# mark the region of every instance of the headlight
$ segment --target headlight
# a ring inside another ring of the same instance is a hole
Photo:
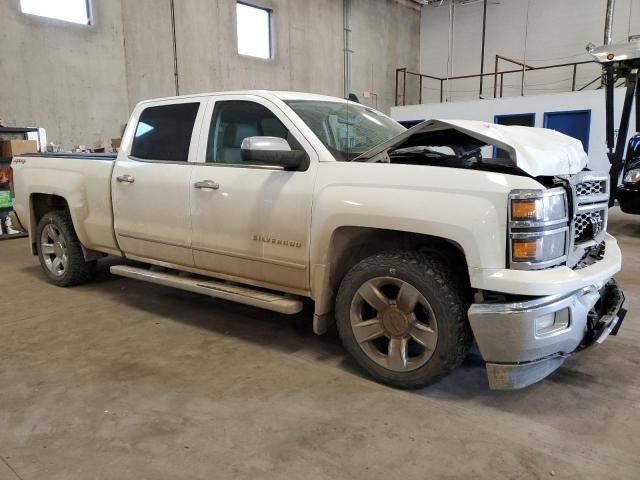
[[[629,171],[624,175],[623,183],[629,185],[640,185],[640,169],[633,169]]]
[[[569,240],[568,213],[568,207],[566,193],[562,187],[548,190],[515,190],[510,193],[509,228],[509,258],[511,268],[529,269],[542,268],[556,265],[566,260]]]
[[[568,221],[566,195],[564,189],[553,189],[548,191],[530,190],[520,190],[512,191],[510,195],[511,201],[511,221],[521,226],[547,226],[551,224],[565,223]]]

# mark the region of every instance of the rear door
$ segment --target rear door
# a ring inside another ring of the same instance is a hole
[[[120,247],[129,258],[148,259],[187,266],[193,266],[193,256],[191,250],[190,195],[191,191],[190,183],[193,167],[191,162],[195,158],[204,106],[201,98],[191,99],[186,99],[156,102],[139,106],[132,120],[136,122],[133,138],[125,137],[129,144],[124,145],[116,163],[112,177],[112,187],[115,233]]]

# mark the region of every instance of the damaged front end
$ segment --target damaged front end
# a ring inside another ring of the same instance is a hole
[[[603,342],[610,334],[616,334],[627,310],[624,294],[612,277],[620,267],[620,250],[614,238],[607,234],[609,183],[608,174],[591,172],[586,168],[588,159],[580,141],[551,130],[526,127],[496,125],[478,121],[432,120],[417,125],[355,159],[360,161],[415,164],[481,170],[531,177],[541,184],[539,189],[511,190],[507,212],[507,242],[505,268],[493,269],[487,274],[504,282],[504,291],[477,290],[476,301],[468,310],[468,317],[481,354],[486,363],[489,384],[492,389],[515,389],[530,385],[544,378],[563,364],[567,357],[594,344]],[[540,296],[524,295],[525,289],[517,286],[554,284],[557,294]],[[514,253],[516,244],[536,245],[536,255]],[[526,206],[533,209],[533,218],[515,214],[514,205]],[[537,245],[547,243],[555,248],[538,257]],[[541,241],[552,237],[562,239],[554,243]],[[554,203],[547,198],[555,195],[562,200]]]
[[[593,285],[567,295],[560,295],[527,299],[488,301],[472,305],[469,311],[469,318],[479,349],[486,363],[489,386],[493,389],[516,389],[528,386],[544,378],[561,366],[570,355],[603,341],[610,335],[616,335],[627,312],[625,295],[613,279],[603,285]]]
[[[517,126],[505,126],[478,121],[462,120],[430,120],[421,123],[384,142],[355,158],[354,161],[425,164],[464,168],[474,168],[499,171],[510,170],[509,173],[524,174],[535,177],[577,174],[586,167],[588,159],[580,141],[552,130]],[[491,152],[491,157],[485,154]]]

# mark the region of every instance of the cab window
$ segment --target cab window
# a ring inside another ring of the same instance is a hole
[[[181,162],[187,162],[192,134],[200,103],[184,103],[147,107],[141,114],[137,125],[131,153],[133,157],[150,160]]]
[[[302,149],[288,130],[276,116],[267,108],[257,103],[249,101],[233,101],[216,101],[210,127],[206,158],[206,163],[237,164],[242,164],[241,151],[241,144],[245,138],[255,136],[268,136],[279,137],[287,140],[292,149]]]

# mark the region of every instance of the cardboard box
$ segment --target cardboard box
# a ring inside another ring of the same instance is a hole
[[[111,153],[113,152],[113,148],[109,145],[103,145],[105,146],[96,147],[91,149],[91,152],[96,153]]]
[[[112,138],[111,140],[111,144],[114,149],[119,149],[121,144],[121,139],[119,138]]]
[[[37,153],[38,149],[38,145],[36,141],[32,140],[7,140],[0,142],[0,149],[1,153],[0,156],[5,157],[12,157],[20,155],[26,153]]]

